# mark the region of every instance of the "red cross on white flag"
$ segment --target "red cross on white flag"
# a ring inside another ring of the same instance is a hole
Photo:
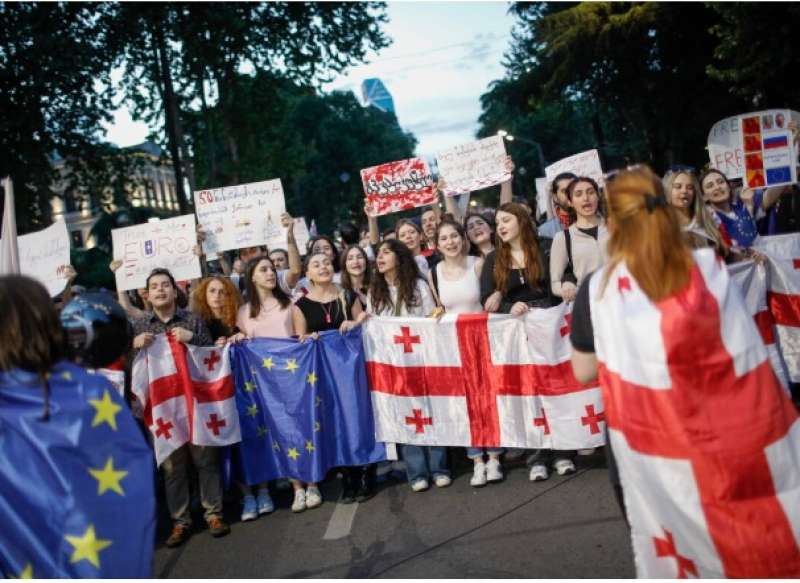
[[[631,285],[622,298],[618,293],[601,293],[602,270],[592,277],[589,290],[597,356],[611,444],[618,464],[632,535],[637,575],[644,578],[700,577],[705,578],[795,578],[800,576],[800,420],[786,392],[780,387],[761,336],[726,268],[715,260],[713,250],[697,251],[689,285],[679,294],[652,304],[623,265],[617,266],[609,281],[628,276]]]
[[[152,434],[156,458],[159,465],[174,451],[189,441],[195,445],[216,446],[227,445],[241,441],[238,415],[234,397],[234,385],[227,348],[197,347],[180,343],[160,333],[148,348],[140,351],[133,365],[132,390],[144,408],[144,419]]]
[[[371,318],[366,324],[363,336],[378,439],[382,441],[412,444],[487,447],[494,446],[566,449],[592,448],[604,444],[602,405],[599,389],[580,385],[571,372],[569,339],[563,328],[569,323],[568,306],[562,305],[551,309],[533,310],[524,318],[502,315],[474,314],[446,315],[439,321],[421,318]],[[591,410],[594,431],[582,424],[581,419],[587,416],[587,410]]]

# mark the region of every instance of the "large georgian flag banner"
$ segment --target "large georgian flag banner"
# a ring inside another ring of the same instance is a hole
[[[364,347],[375,415],[377,437],[380,441],[426,445],[571,449],[596,447],[604,444],[604,412],[599,388],[580,385],[571,374],[568,307],[563,305],[554,308],[533,310],[524,318],[503,315],[475,314],[447,315],[440,319],[371,317],[364,325]]]
[[[596,273],[590,283],[591,312],[611,446],[617,460],[632,537],[637,575],[644,578],[775,577],[800,577],[800,419],[788,395],[779,385],[759,331],[744,304],[741,293],[712,250],[695,251],[695,264],[688,288],[676,295],[656,303],[650,302],[623,264],[615,268],[602,291],[605,270]]]
[[[228,347],[198,347],[177,342],[165,334],[158,334],[150,346],[140,351],[133,364],[132,377],[132,390],[144,412],[143,418],[152,435],[158,466],[173,452],[187,443],[202,446],[222,446],[240,442],[241,435]]]

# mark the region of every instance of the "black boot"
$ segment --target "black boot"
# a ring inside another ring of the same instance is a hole
[[[357,473],[360,468],[345,467],[347,468],[342,468],[342,492],[341,503],[346,504],[350,504],[356,502],[356,494],[359,482],[358,478],[360,477]]]
[[[367,501],[374,496],[376,477],[376,464],[371,464],[361,468],[361,474],[355,499],[360,503]]]

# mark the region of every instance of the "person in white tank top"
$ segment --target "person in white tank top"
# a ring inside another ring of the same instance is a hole
[[[480,299],[480,285],[479,278],[484,259],[466,255],[469,248],[469,241],[462,226],[453,220],[445,219],[438,227],[436,233],[437,248],[443,259],[428,274],[429,285],[436,295],[437,301],[446,313],[456,314],[465,313],[478,313],[483,311]],[[474,473],[470,482],[473,487],[481,487],[490,482],[502,481],[503,475],[500,463],[501,448],[476,448],[472,447],[467,449],[467,456],[474,461]],[[484,454],[488,454],[488,462],[484,463]]]

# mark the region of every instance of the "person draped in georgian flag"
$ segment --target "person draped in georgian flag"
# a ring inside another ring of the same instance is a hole
[[[677,216],[668,205],[659,179],[646,167],[636,167],[607,178],[609,218],[609,263],[581,284],[572,317],[573,370],[582,383],[598,377],[602,389],[611,446],[618,465],[627,516],[630,522],[637,575],[645,578],[688,577],[786,578],[800,576],[800,420],[788,396],[780,387],[759,332],[722,260],[710,248],[692,252],[685,244]]]

